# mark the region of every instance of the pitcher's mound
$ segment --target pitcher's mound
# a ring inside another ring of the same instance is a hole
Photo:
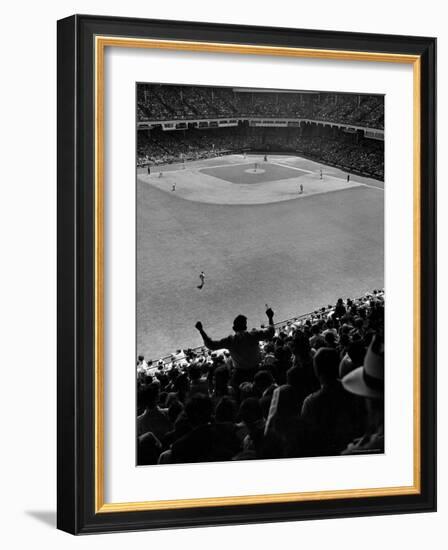
[[[265,170],[263,169],[257,168],[259,169],[249,168],[251,169],[247,169],[243,171],[250,174],[260,174],[265,173]]]

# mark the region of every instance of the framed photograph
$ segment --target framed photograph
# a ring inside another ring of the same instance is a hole
[[[435,154],[436,40],[431,38],[74,15],[58,22],[58,528],[74,534],[435,511],[436,507],[436,331]]]

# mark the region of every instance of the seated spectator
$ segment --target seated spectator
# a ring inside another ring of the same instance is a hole
[[[307,397],[304,401],[302,409],[302,417],[306,424],[312,439],[313,455],[332,455],[339,454],[347,444],[360,431],[359,420],[356,415],[356,404],[351,394],[346,391],[338,379],[339,357],[336,349],[326,348],[320,348],[314,358],[314,369],[321,388]]]
[[[259,403],[262,411],[263,418],[266,419],[268,418],[269,414],[270,407],[272,399],[273,392],[276,388],[272,391],[272,393],[269,392],[264,395],[259,399]]]
[[[305,335],[303,330],[299,330],[295,333],[292,347],[292,351],[294,356],[294,365],[299,366],[305,369],[312,369],[313,359],[313,352],[312,354],[309,338]]]
[[[263,450],[263,444],[265,423],[259,401],[255,396],[242,401],[238,415],[241,421],[237,426],[237,431],[239,438],[243,440],[242,448],[243,448],[244,459],[261,457]],[[235,459],[242,459],[239,454]]]
[[[309,339],[309,343],[311,347],[312,348],[317,351],[320,347],[325,347],[325,340],[321,333],[321,329],[319,324],[314,324],[311,328],[311,332],[312,336]]]
[[[368,428],[362,436],[352,442],[343,450],[342,454],[346,455],[351,454],[384,453],[384,345],[382,337],[377,336],[372,341],[365,357],[363,366],[360,367],[350,372],[342,379],[342,383],[345,389],[355,395],[360,396],[365,400],[368,418]]]
[[[137,442],[137,465],[152,465],[158,463],[159,456],[162,450],[162,446],[159,440],[154,435],[152,432],[149,432],[139,436]]]
[[[140,355],[138,357],[137,368],[137,372],[142,371],[143,371],[146,373],[147,366],[148,368],[148,363],[145,361],[144,356]]]
[[[343,302],[342,298],[339,298],[335,307],[334,313],[333,316],[334,318],[339,319],[343,317],[346,313],[346,309],[343,303]]]
[[[354,342],[349,343],[346,349],[346,353],[342,359],[339,366],[339,377],[342,379],[345,375],[359,367],[363,365],[366,350],[362,342],[358,340]]]
[[[283,385],[276,389],[273,395],[265,432],[265,453],[269,449],[276,449],[276,452],[280,452],[279,456],[287,457],[308,456],[308,444],[305,426],[300,417],[300,409],[298,400],[294,388],[288,385]]]
[[[275,354],[274,356],[275,349],[274,345],[270,342],[264,346],[264,355],[261,366],[264,367],[269,370],[270,367],[275,364],[275,359],[276,361]]]
[[[179,439],[191,431],[192,427],[186,414],[184,406],[180,412],[172,423],[173,425],[173,429],[167,433],[163,439],[162,443],[164,448],[167,448],[171,446],[173,442]],[[171,452],[170,450],[169,456],[171,456]],[[163,463],[169,463],[167,461]]]
[[[337,348],[339,356],[342,360],[347,353],[347,350],[351,342],[348,334],[342,332],[340,334],[338,343]]]
[[[293,388],[295,392],[298,405],[301,412],[304,399],[313,391],[314,385],[310,385],[308,378],[303,368],[296,366],[290,368],[287,372],[287,384]]]
[[[234,399],[235,395],[235,390],[229,385],[230,377],[230,372],[228,367],[224,365],[219,365],[215,370],[213,374],[213,382],[212,399],[215,404],[223,397],[228,396]]]
[[[174,399],[172,399],[168,408],[168,409],[167,413],[169,418],[173,425],[181,413],[183,412],[184,408],[183,404],[179,401]]]
[[[188,376],[185,372],[176,376],[172,384],[174,390],[168,394],[166,402],[169,407],[172,400],[176,400],[184,404],[186,401],[189,393],[190,385],[190,381]]]
[[[209,462],[216,461],[229,460],[239,451],[240,443],[235,433],[233,425],[229,426],[226,424],[212,424],[212,417],[213,408],[211,399],[207,396],[201,394],[197,394],[188,401],[186,405],[185,412],[192,429],[185,435],[173,443],[171,451],[171,461],[175,463]]]
[[[208,384],[207,380],[202,378],[202,373],[200,365],[192,365],[189,369],[189,375],[191,383],[190,384],[190,388],[188,394],[188,398],[193,397],[196,393],[200,393],[208,395]]]
[[[261,370],[256,373],[254,377],[254,384],[253,388],[255,395],[259,398],[261,398],[267,390],[275,388],[276,386],[274,379],[272,375],[269,371],[265,370]]]
[[[137,417],[137,435],[142,435],[148,432],[152,432],[157,439],[162,439],[166,433],[172,429],[172,424],[166,412],[162,410],[158,407],[159,391],[159,383],[153,382],[143,390],[141,398],[146,410],[141,415]]]
[[[365,333],[364,332],[364,319],[361,317],[366,314],[364,309],[359,309],[358,311],[359,317],[356,317],[353,322],[353,328],[350,333],[350,338],[351,336],[352,341],[361,341],[363,338]]]
[[[327,334],[332,334],[334,338],[334,341],[336,341],[338,337],[338,334],[333,322],[331,319],[327,319],[326,323],[325,324],[325,328],[322,334],[323,337],[325,338]]]
[[[319,383],[315,375],[313,368],[313,352],[309,343],[309,338],[305,335],[303,330],[299,330],[295,333],[292,345],[292,349],[294,356],[293,366],[297,366],[303,370],[303,377],[306,382],[306,386],[312,391],[313,391],[319,388]]]
[[[274,376],[275,380],[278,385],[282,385],[286,383],[286,373],[291,366],[292,358],[292,354],[290,348],[282,343],[278,343],[274,353],[275,357],[275,362],[272,367],[271,370]]]
[[[325,334],[324,338],[325,342],[325,347],[336,349],[337,345],[337,338],[334,333],[335,332],[327,331]]]
[[[227,396],[223,396],[220,400],[216,406],[215,411],[215,421],[218,423],[228,422],[234,424],[236,420],[237,412],[236,404],[234,400]]]
[[[255,391],[254,388],[254,384],[251,382],[244,382],[242,383],[241,383],[238,389],[238,399],[240,402],[251,397],[256,397]]]

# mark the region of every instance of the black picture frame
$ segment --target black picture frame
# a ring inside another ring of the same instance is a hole
[[[261,27],[78,15],[58,21],[58,128],[58,336],[58,418],[57,527],[72,534],[268,522],[436,511],[436,133],[436,38]],[[421,66],[421,133],[420,193],[421,239],[421,313],[420,317],[421,351],[421,449],[421,474],[419,494],[241,505],[96,513],[95,508],[95,436],[94,319],[95,201],[94,40],[97,35],[269,46],[385,53],[420,56]]]

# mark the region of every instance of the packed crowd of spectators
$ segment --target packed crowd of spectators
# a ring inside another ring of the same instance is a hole
[[[373,177],[379,180],[384,180],[384,147],[383,142],[367,139],[362,139],[355,143],[338,139],[319,136],[299,140],[295,143],[297,152],[301,153],[322,163],[338,167],[346,171],[356,173]]]
[[[357,139],[341,130],[332,129],[331,134],[304,135],[294,128],[283,129],[249,128],[232,127],[206,130],[193,129],[182,131],[170,131],[154,130],[149,133],[140,130],[138,138],[138,153],[137,164],[141,166],[174,163],[184,160],[196,160],[214,157],[228,153],[255,150],[298,153],[328,165],[336,166],[346,171],[373,177],[380,180],[384,180],[384,157],[383,142],[370,139]]]
[[[239,315],[234,319],[232,335],[216,340],[211,338],[199,321],[196,325],[205,345],[195,350],[179,350],[168,359],[151,362],[140,356],[137,363],[137,452],[139,465],[319,456],[384,452],[384,353],[383,342],[384,320],[384,291],[375,290],[359,299],[338,300],[336,304],[277,326],[274,325],[274,311],[267,309],[268,326],[248,331],[246,316]]]
[[[138,121],[177,120],[185,120],[199,118],[254,117],[268,117],[301,118],[324,121],[348,123],[360,126],[380,129],[384,128],[384,103],[382,97],[369,95],[325,93],[312,93],[244,92],[226,88],[161,85],[140,85],[138,89]]]

